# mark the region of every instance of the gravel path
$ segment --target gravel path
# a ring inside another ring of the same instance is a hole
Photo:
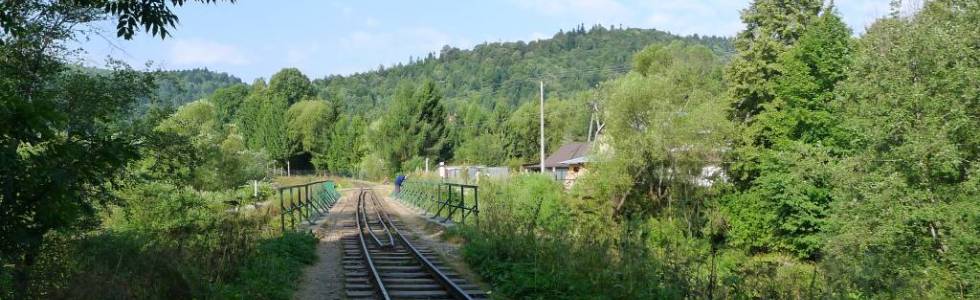
[[[319,237],[320,241],[317,245],[317,254],[319,258],[315,264],[304,271],[304,275],[300,284],[300,288],[295,295],[295,299],[343,299],[345,294],[343,281],[341,230],[333,230],[341,228],[342,221],[352,219],[354,213],[355,191],[344,191],[342,199],[331,209],[320,226],[314,229],[314,233]]]

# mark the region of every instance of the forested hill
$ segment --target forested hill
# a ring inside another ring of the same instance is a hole
[[[462,100],[479,103],[489,108],[502,103],[512,109],[520,103],[537,97],[539,78],[544,79],[549,95],[569,95],[592,88],[597,84],[618,76],[629,70],[633,55],[651,43],[675,40],[684,40],[704,45],[725,56],[732,52],[732,39],[724,37],[679,36],[653,29],[605,27],[597,25],[587,30],[584,25],[569,31],[561,31],[549,39],[527,42],[509,42],[483,43],[467,51],[445,45],[439,53],[431,53],[423,58],[411,58],[410,63],[347,76],[331,76],[313,81],[322,98],[340,100],[349,111],[364,112],[389,102],[400,82],[415,82],[425,79],[434,80],[450,102]]]
[[[155,94],[158,100],[163,104],[167,104],[177,107],[182,105],[211,95],[217,89],[235,84],[243,83],[241,79],[223,72],[217,72],[206,69],[197,68],[188,70],[158,71],[156,77],[156,90]]]

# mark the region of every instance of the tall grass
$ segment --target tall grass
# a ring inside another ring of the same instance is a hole
[[[316,239],[309,233],[282,232],[278,230],[278,217],[264,210],[232,211],[220,200],[230,196],[219,193],[203,193],[187,188],[179,188],[163,184],[149,184],[123,195],[128,198],[126,207],[119,207],[106,217],[103,228],[80,236],[72,236],[55,233],[45,237],[47,242],[40,262],[33,272],[34,283],[31,294],[38,298],[106,299],[195,299],[208,298],[289,299],[304,266],[316,260],[315,249]]]

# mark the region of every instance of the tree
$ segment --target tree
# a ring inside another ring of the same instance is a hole
[[[538,95],[537,79],[547,75],[548,98],[555,90],[563,100],[581,92],[590,92],[599,83],[620,77],[627,69],[634,54],[648,45],[665,41],[682,40],[706,46],[719,55],[731,53],[731,38],[710,36],[676,36],[660,30],[596,26],[580,34],[557,34],[551,38],[528,42],[497,42],[481,44],[467,50],[447,48],[436,55],[426,55],[412,59],[410,64],[386,66],[384,73],[373,70],[345,76],[335,75],[313,80],[319,96],[342,104],[345,111],[361,114],[370,114],[384,110],[393,103],[393,97],[402,81],[419,83],[427,79],[437,81],[442,90],[446,107],[452,112],[462,113],[462,105],[471,103],[487,110],[499,108],[509,113],[522,104],[537,101]],[[577,25],[575,31],[581,31]]]
[[[351,117],[340,117],[332,127],[329,133],[326,144],[324,147],[314,152],[313,163],[318,170],[328,170],[335,174],[341,174],[349,176],[353,176],[358,169],[358,164],[361,162],[366,150],[364,146],[365,135],[367,126],[362,118],[358,116]]]
[[[268,93],[264,80],[258,79],[252,85],[251,90],[245,98],[235,117],[239,129],[247,147],[251,149],[257,150],[262,148],[262,143],[259,137],[258,129],[260,122],[260,113]]]
[[[855,153],[844,159],[836,180],[835,198],[842,199],[834,204],[828,226],[826,265],[838,288],[868,298],[977,298],[980,294],[980,270],[976,254],[980,248],[980,129],[980,50],[975,46],[980,37],[980,8],[975,1],[957,0],[928,1],[921,10],[911,17],[897,16],[881,20],[872,25],[858,43],[852,66],[847,69],[847,79],[838,87],[844,104],[844,127],[853,132]]]
[[[224,73],[214,72],[207,69],[195,68],[196,69],[166,71],[160,70],[154,71],[156,88],[154,93],[154,97],[146,99],[146,103],[141,103],[140,112],[154,103],[149,103],[149,101],[155,101],[161,104],[167,104],[177,107],[209,96],[219,89],[235,85],[242,84],[242,81],[237,77]]]
[[[466,140],[456,148],[454,160],[458,162],[492,166],[498,166],[504,163],[508,159],[505,138],[498,134],[483,134]]]
[[[280,93],[274,93],[271,88],[266,88],[263,80],[257,79],[239,111],[238,121],[244,143],[250,150],[263,151],[272,159],[282,162],[289,172],[289,158],[295,153],[297,140],[291,139],[289,118],[287,115],[289,107],[285,96]],[[302,114],[300,110],[295,110],[294,115],[298,116]],[[308,124],[296,123],[297,129]],[[315,139],[308,139],[311,144]],[[308,118],[305,120],[316,120]]]
[[[37,33],[38,25],[44,26],[56,25],[52,21],[62,23],[55,26],[70,29],[72,24],[90,22],[102,17],[117,17],[117,36],[128,40],[132,38],[140,27],[154,36],[158,36],[162,39],[170,36],[169,28],[175,27],[179,20],[172,10],[176,6],[181,6],[190,1],[186,0],[171,0],[169,6],[166,1],[144,0],[134,0],[112,1],[107,0],[79,1],[68,3],[53,3],[46,1],[34,0],[30,1],[13,1],[0,3],[0,27],[5,35],[15,40],[28,38]],[[209,3],[217,3],[217,0],[198,0],[194,2]],[[39,12],[47,12],[49,15],[40,15]],[[6,43],[11,41],[3,39],[0,43]],[[31,18],[38,16],[42,18]]]
[[[231,123],[237,114],[249,92],[248,86],[241,84],[236,84],[216,90],[209,98],[210,102],[216,106],[218,120],[223,124]]]
[[[214,104],[208,101],[196,101],[187,104],[179,108],[173,115],[166,119],[162,120],[158,126],[158,130],[170,131],[184,136],[193,137],[199,140],[203,144],[209,144],[220,138],[220,124],[217,119],[217,110]]]
[[[832,107],[837,83],[844,79],[852,50],[851,31],[835,13],[832,8],[828,8],[823,14],[813,21],[798,39],[795,45],[781,55],[777,61],[780,77],[772,81],[775,98],[764,104],[752,122],[746,123],[735,152],[739,159],[729,168],[737,177],[742,193],[734,196],[729,204],[734,244],[757,250],[785,250],[804,258],[817,258],[822,247],[821,233],[828,208],[831,203],[832,163],[839,160],[847,151],[848,136],[838,125],[841,121],[839,112]]]
[[[540,154],[539,109],[539,102],[529,102],[520,106],[514,111],[510,115],[503,125],[503,135],[506,139],[508,155],[527,161],[537,161]],[[561,146],[562,142],[574,140],[583,140],[580,136],[573,134],[571,128],[577,125],[581,128],[587,125],[584,121],[578,124],[572,124],[573,121],[578,121],[581,116],[585,116],[587,112],[586,106],[564,99],[553,99],[545,101],[545,126],[546,150],[550,152]]]
[[[157,29],[152,34],[166,36],[165,28],[176,20],[166,5],[156,5],[140,14],[132,14],[132,7],[147,8],[151,1],[112,2],[124,7],[108,8],[109,2],[6,1],[0,4],[0,73],[4,74],[0,80],[0,204],[0,263],[14,265],[14,298],[25,298],[30,292],[30,272],[45,241],[45,236],[52,231],[70,232],[95,226],[96,206],[112,201],[109,191],[116,182],[122,167],[137,156],[135,139],[126,128],[126,115],[139,98],[146,97],[152,88],[152,76],[134,71],[123,65],[112,62],[110,73],[90,74],[74,68],[67,68],[65,63],[72,52],[66,45],[66,41],[77,38],[79,25],[110,16],[125,17],[128,22],[119,25],[121,37],[129,38],[137,24]]]
[[[412,159],[427,157],[439,160],[448,159],[452,149],[448,144],[446,123],[447,115],[441,101],[442,97],[432,81],[426,81],[417,88],[407,84],[400,87],[392,106],[382,120],[371,142],[375,147],[393,172],[404,171],[403,164]]]
[[[731,131],[731,125],[725,118],[725,104],[720,96],[723,90],[721,60],[706,47],[676,42],[665,45],[661,44],[651,45],[636,55],[634,71],[622,78],[603,85],[602,105],[606,108],[606,140],[613,153],[595,153],[598,161],[591,178],[602,183],[596,187],[599,199],[609,199],[616,214],[620,216],[664,216],[668,218],[682,217],[692,224],[702,224],[700,213],[706,205],[696,192],[702,189],[698,184],[697,178],[705,167],[719,164],[719,158],[725,147],[725,139]],[[693,226],[687,234],[694,235]]]
[[[438,90],[434,82],[430,81],[424,81],[414,95],[418,114],[415,119],[412,129],[415,135],[422,138],[421,142],[422,150],[420,154],[426,157],[431,157],[441,160],[448,160],[452,154],[452,144],[447,140],[448,130],[446,125],[447,115],[445,108],[442,102],[443,97],[441,91]]]
[[[4,74],[0,80],[0,190],[0,263],[14,265],[15,298],[25,298],[30,290],[30,271],[36,262],[47,233],[55,230],[68,232],[97,225],[95,206],[112,201],[108,191],[114,184],[122,167],[137,156],[134,139],[125,128],[125,115],[138,99],[148,94],[152,86],[150,76],[118,65],[108,74],[91,74],[65,68],[60,57],[48,56],[58,50],[47,50],[31,35],[28,40],[8,39],[0,46],[0,73]],[[55,31],[65,30],[63,38],[71,35],[66,28],[44,28],[50,24],[38,25],[29,29],[40,35],[47,29]]]
[[[261,147],[271,158],[281,162],[285,165],[288,175],[289,171],[289,158],[294,154],[294,142],[289,138],[288,123],[286,116],[288,109],[286,100],[283,96],[273,93],[269,93],[262,101],[261,107],[256,118],[257,122],[255,130],[255,138]]]
[[[778,0],[755,0],[742,14],[742,19],[747,28],[736,35],[734,46],[737,52],[726,70],[726,78],[729,82],[729,93],[733,100],[732,118],[741,122],[749,121],[751,117],[762,109],[762,105],[769,102],[775,97],[774,86],[774,79],[780,75],[776,63],[779,56],[795,43],[808,25],[819,13],[823,5],[823,0],[804,0],[800,1]]]
[[[286,117],[288,124],[288,135],[290,140],[295,142],[298,147],[298,152],[314,153],[320,151],[326,144],[330,142],[327,138],[336,117],[335,113],[329,102],[322,100],[305,100],[296,103],[291,106],[287,112]]]
[[[291,105],[313,95],[313,90],[309,78],[296,68],[284,68],[271,77],[269,83],[269,91],[287,100],[287,105]]]
[[[264,169],[256,173],[257,166],[265,167],[264,157],[246,149],[241,136],[236,133],[233,127],[225,131],[219,125],[216,106],[207,101],[195,101],[179,108],[174,114],[161,121],[149,136],[154,143],[150,143],[141,149],[144,158],[132,167],[136,172],[152,176],[151,181],[168,182],[178,186],[191,186],[199,190],[217,191],[236,187],[251,179],[260,179],[264,174]],[[157,143],[160,139],[167,143]],[[160,170],[160,166],[167,169]]]

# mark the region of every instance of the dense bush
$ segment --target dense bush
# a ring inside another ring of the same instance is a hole
[[[646,217],[617,220],[611,218],[614,204],[579,198],[565,192],[558,183],[545,176],[527,175],[500,182],[481,182],[481,206],[480,223],[456,228],[452,231],[466,240],[463,250],[465,259],[494,286],[494,292],[513,298],[562,299],[632,299],[733,297],[766,298],[801,298],[828,295],[824,277],[816,269],[815,265],[781,255],[749,256],[736,249],[720,249],[710,234],[689,235],[690,225],[681,218]]]
[[[38,266],[32,275],[45,279],[34,282],[33,295],[85,299],[126,298],[149,299],[233,298],[288,299],[304,267],[314,261],[316,238],[307,233],[288,232],[282,235],[268,225],[272,217],[261,212],[229,213],[222,199],[229,197],[227,193],[200,192],[190,189],[155,183],[135,188],[123,195],[126,204],[113,210],[105,223],[106,229],[78,237],[56,234],[51,235]]]

